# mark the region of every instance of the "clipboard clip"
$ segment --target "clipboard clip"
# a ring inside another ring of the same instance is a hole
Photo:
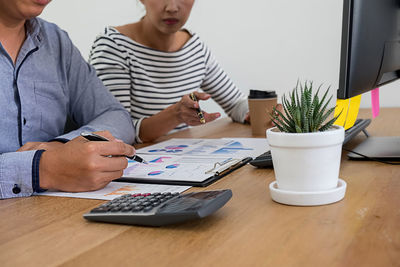
[[[225,172],[230,170],[239,164],[243,162],[242,161],[241,159],[237,159],[229,158],[221,162],[215,162],[213,168],[205,172],[205,174],[208,174],[213,173],[213,174],[218,176]]]

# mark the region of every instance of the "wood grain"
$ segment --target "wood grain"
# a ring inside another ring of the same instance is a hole
[[[278,204],[271,200],[267,187],[274,179],[273,169],[257,169],[249,165],[245,166],[206,188],[192,188],[191,191],[211,190],[229,188],[233,190],[233,197],[226,206],[213,215],[204,219],[171,226],[155,228],[85,222],[81,215],[104,201],[51,197],[33,197],[0,201],[0,266],[283,266],[400,266],[400,167],[366,161],[349,161],[343,153],[340,175],[348,184],[346,195],[342,201],[330,205],[311,207],[297,207]],[[235,137],[251,137],[251,126],[233,123],[227,118],[218,121],[161,138],[159,141],[174,137],[200,138]],[[400,136],[400,108],[381,109],[381,114],[367,129],[372,136]],[[352,146],[364,140],[365,136],[359,135],[348,145]],[[368,117],[370,111],[362,110],[360,117]]]

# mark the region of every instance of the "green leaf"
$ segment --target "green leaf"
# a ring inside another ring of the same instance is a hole
[[[325,120],[331,115],[334,110],[334,108],[327,109],[332,97],[331,95],[328,99],[328,93],[330,88],[329,86],[320,100],[318,95],[323,84],[319,86],[315,94],[313,94],[313,81],[306,81],[302,84],[298,79],[296,86],[287,96],[283,95],[282,99],[283,113],[275,109],[272,113],[271,118],[273,121],[281,131],[300,133],[301,132],[310,132],[328,129],[333,124],[337,117],[328,121],[328,122],[324,124]]]

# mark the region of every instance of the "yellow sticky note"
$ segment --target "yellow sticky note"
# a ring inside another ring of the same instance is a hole
[[[340,115],[334,123],[335,125],[342,126],[343,126],[344,128],[347,116],[347,115],[349,108],[350,99],[337,99],[336,105],[334,113],[334,117],[338,116],[340,113]]]
[[[354,124],[357,118],[361,99],[361,95],[359,95],[348,99],[337,99],[337,101],[334,114],[335,117],[339,115],[340,114],[340,115],[334,124],[336,125],[343,126],[345,130],[352,127]]]
[[[353,126],[357,118],[360,105],[361,98],[361,94],[357,96],[353,97],[350,99],[350,103],[346,121],[345,126],[344,125],[345,130]]]

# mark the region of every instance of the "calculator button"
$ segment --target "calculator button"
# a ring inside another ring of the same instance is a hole
[[[127,206],[125,207],[124,207],[120,210],[123,212],[127,212],[131,211],[131,207]]]
[[[142,205],[138,203],[134,203],[136,204],[132,204],[128,206],[132,209],[136,207],[140,206]]]
[[[152,206],[148,206],[144,208],[143,211],[146,211],[144,212],[152,210],[154,208]]]
[[[136,212],[139,211],[140,211],[145,207],[141,206],[137,206],[133,208],[132,211]]]
[[[112,207],[110,211],[112,212],[116,212],[121,210],[121,208],[119,207],[113,207],[113,209]]]
[[[110,209],[107,208],[100,207],[96,208],[95,208],[91,210],[91,213],[101,213],[106,212]]]
[[[154,202],[153,201],[152,206],[155,207],[161,204],[160,202]]]

